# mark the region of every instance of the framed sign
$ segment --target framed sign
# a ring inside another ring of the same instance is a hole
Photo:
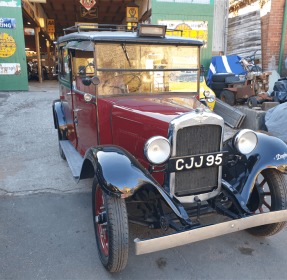
[[[0,28],[13,29],[17,28],[16,27],[16,19],[14,18],[1,18],[0,16]]]
[[[16,49],[16,43],[13,37],[6,33],[0,33],[0,57],[2,58],[6,58],[11,56],[15,53]]]
[[[83,6],[85,9],[90,10],[96,3],[96,1],[94,0],[80,0],[80,2]]]

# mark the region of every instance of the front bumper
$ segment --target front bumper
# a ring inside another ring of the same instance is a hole
[[[144,254],[172,248],[176,247],[219,236],[263,225],[287,221],[287,210],[280,210],[282,211],[277,211],[266,213],[256,215],[221,223],[208,226],[170,235],[152,239],[146,240],[141,240],[137,238],[134,240],[135,244],[135,251],[136,255]]]

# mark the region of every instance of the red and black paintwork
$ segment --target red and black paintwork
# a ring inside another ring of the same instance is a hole
[[[80,179],[96,176],[104,191],[119,196],[127,197],[131,196],[143,186],[151,186],[159,192],[179,217],[183,214],[178,211],[175,203],[163,189],[164,172],[151,174],[148,171],[149,164],[143,155],[143,148],[146,141],[154,135],[167,136],[170,121],[180,115],[194,111],[195,107],[181,104],[193,104],[192,97],[185,95],[178,96],[166,95],[147,97],[139,96],[99,98],[91,104],[84,102],[76,95],[77,108],[81,108],[86,113],[76,120],[87,124],[86,133],[83,131],[77,139],[78,146],[75,146],[84,158],[83,166]],[[225,144],[224,149],[234,156],[241,157],[245,167],[238,178],[232,177],[231,169],[228,163],[223,167],[223,177],[229,184],[222,184],[237,201],[244,213],[249,212],[246,206],[253,188],[255,179],[260,172],[267,168],[275,168],[287,174],[287,157],[283,156],[287,154],[287,145],[279,139],[257,132],[258,142],[256,149],[247,156],[239,155],[233,145],[231,140]],[[56,101],[54,105],[54,113],[57,117],[59,124],[65,119],[60,103]],[[276,159],[276,155],[283,155],[280,159]],[[98,127],[99,134],[94,133]],[[90,125],[94,121],[94,129]],[[234,168],[239,168],[236,164]]]

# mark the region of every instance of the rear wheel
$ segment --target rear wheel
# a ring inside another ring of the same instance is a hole
[[[110,196],[103,192],[96,180],[94,180],[92,194],[93,220],[96,239],[100,259],[105,268],[110,272],[118,272],[124,269],[127,263],[128,257],[128,223],[126,207],[124,199]]]
[[[274,211],[282,210],[286,209],[287,205],[287,185],[283,174],[276,170],[269,169],[261,172],[258,176],[253,190],[247,206],[250,210],[256,214]],[[253,235],[258,236],[270,236],[275,234],[283,229],[286,223],[287,222],[280,222],[278,223],[270,224],[252,228],[246,230]]]
[[[233,106],[235,105],[235,94],[231,91],[227,90],[223,90],[220,95],[220,99],[230,105]]]

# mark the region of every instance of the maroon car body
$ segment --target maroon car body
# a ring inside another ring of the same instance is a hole
[[[287,190],[285,178],[282,174],[287,172],[287,145],[279,139],[246,129],[238,132],[231,138],[224,141],[224,120],[208,109],[210,94],[206,91],[204,99],[198,100],[200,80],[200,50],[202,42],[191,39],[165,36],[165,26],[141,25],[137,32],[109,31],[104,27],[91,32],[83,31],[77,25],[76,32],[60,37],[58,41],[60,98],[53,102],[54,123],[58,133],[60,156],[68,161],[75,179],[93,178],[92,194],[93,220],[99,256],[106,269],[111,272],[121,271],[127,265],[129,228],[128,222],[165,230],[172,230],[177,233],[146,240],[135,239],[136,254],[142,254],[174,247],[244,229],[255,235],[264,236],[275,234],[283,228],[287,219]],[[196,76],[198,89],[183,92],[175,90],[180,83],[186,83]],[[205,224],[202,219],[207,214],[219,214],[229,218],[228,222],[216,223],[217,219]],[[182,80],[183,75],[189,78]]]

